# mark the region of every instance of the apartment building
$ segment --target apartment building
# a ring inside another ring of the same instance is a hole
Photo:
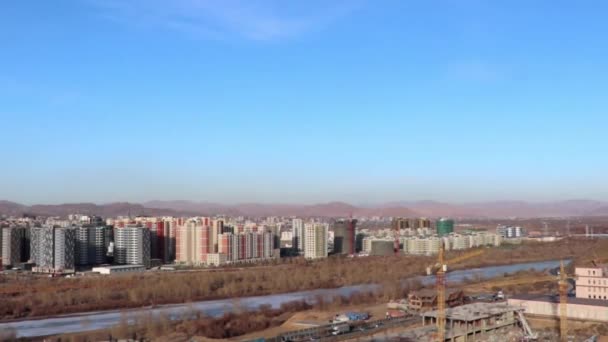
[[[76,236],[76,246],[75,255],[76,265],[96,265],[106,263],[107,244],[106,237],[107,237],[106,230],[110,229],[105,226],[82,226],[74,228]]]
[[[77,234],[75,228],[67,227],[51,227],[47,226],[43,227],[32,228],[31,233],[31,262],[35,263],[34,272],[51,273],[55,273],[74,272],[76,263],[76,242]]]
[[[327,224],[317,223],[308,223],[304,225],[304,257],[310,259],[323,258],[327,257],[328,253],[328,228]]]
[[[591,265],[588,267],[575,267],[576,283],[576,298],[582,298],[595,299],[608,300],[608,264],[599,264],[595,265]]]
[[[150,229],[146,227],[139,227],[127,226],[123,228],[116,228],[114,232],[115,246],[114,255],[115,259],[115,263],[119,264],[142,265],[146,267],[150,267],[151,257],[150,244]]]
[[[211,232],[212,230],[206,219],[188,219],[184,224],[177,227],[175,235],[176,253],[175,260],[176,262],[194,265],[201,265],[207,263],[207,254],[216,253],[213,249],[215,244],[211,238]]]
[[[7,266],[16,265],[21,262],[22,258],[22,254],[24,253],[23,243],[25,236],[25,228],[21,227],[7,227],[2,229],[1,235],[2,259],[2,265]]]
[[[303,242],[304,244],[303,237],[303,229],[304,225],[303,220],[298,218],[294,218],[292,221],[292,234],[293,240],[292,244],[293,248],[298,250],[300,252],[304,251],[303,250]]]

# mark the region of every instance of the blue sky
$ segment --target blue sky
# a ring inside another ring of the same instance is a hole
[[[155,199],[186,199],[225,202],[290,202],[307,203],[337,200],[359,203],[428,199],[462,202],[510,199],[537,201],[578,198],[607,200],[608,57],[608,4],[604,1],[507,1],[457,0],[435,1],[349,0],[266,1],[248,0],[71,0],[41,1],[4,1],[0,6],[0,102],[2,167],[0,171],[0,198],[29,203],[140,201]]]

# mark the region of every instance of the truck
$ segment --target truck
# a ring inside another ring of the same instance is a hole
[[[364,312],[347,312],[343,314],[339,314],[334,317],[333,322],[337,323],[341,322],[358,321],[363,321],[369,319],[369,314]]]
[[[341,324],[337,324],[332,327],[332,335],[339,335],[350,332],[351,328],[349,324],[347,323],[339,323]]]
[[[393,309],[389,309],[386,313],[386,318],[402,318],[407,316],[407,314],[405,311]]]
[[[347,312],[345,314],[349,321],[361,321],[369,319],[369,314],[365,312]]]

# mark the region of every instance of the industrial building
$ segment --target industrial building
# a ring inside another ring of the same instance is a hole
[[[489,303],[475,303],[451,308],[445,310],[445,324],[446,328],[445,341],[456,342],[476,341],[489,335],[500,336],[501,332],[517,326],[520,324],[525,327],[529,327],[522,313],[522,309],[517,307],[505,304]],[[423,326],[432,326],[437,324],[438,311],[429,311],[421,314]],[[531,331],[527,331],[527,335],[531,335]]]
[[[115,244],[115,249],[114,253],[115,259],[115,263],[120,264],[139,265],[143,265],[146,267],[150,267],[151,258],[150,247],[150,229],[143,227],[138,227],[129,226],[122,228],[116,228],[114,232]]]
[[[559,318],[559,296],[543,295],[520,294],[511,296],[507,300],[509,305],[525,310],[526,315],[554,318]],[[596,299],[580,298],[568,298],[566,314],[567,319],[597,322],[608,322],[608,301]]]
[[[454,222],[452,219],[446,218],[442,218],[436,221],[436,231],[439,236],[447,235],[454,232]]]
[[[308,259],[324,258],[328,256],[328,228],[327,224],[319,223],[306,223],[304,226],[304,257]]]
[[[146,269],[146,267],[142,265],[114,265],[112,266],[105,266],[93,267],[91,272],[98,273],[104,275],[108,275],[128,273],[135,272],[144,272]]]

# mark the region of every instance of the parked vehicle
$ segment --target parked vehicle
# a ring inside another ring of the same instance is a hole
[[[408,314],[404,311],[400,310],[396,310],[392,309],[394,310],[388,310],[386,313],[386,318],[400,318],[408,316],[406,315]]]
[[[351,330],[351,328],[349,324],[345,323],[340,323],[342,324],[337,324],[333,326],[332,331],[332,335],[338,335],[350,332]]]

